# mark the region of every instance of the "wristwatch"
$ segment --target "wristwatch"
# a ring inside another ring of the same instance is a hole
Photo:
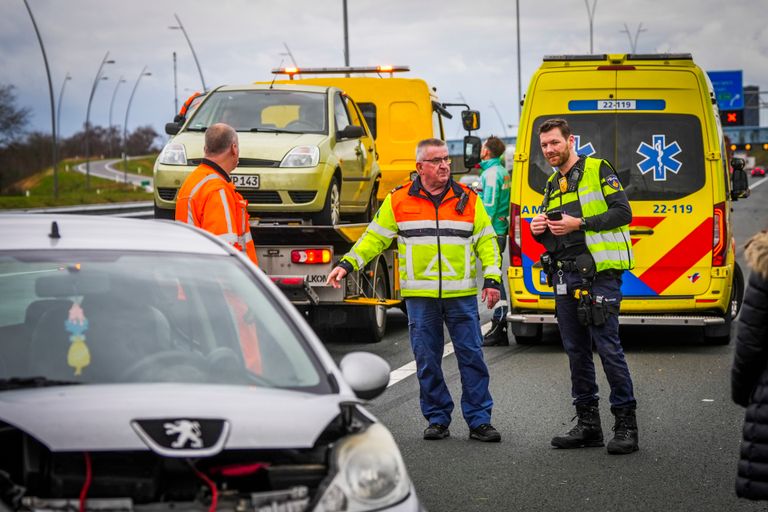
[[[580,224],[579,229],[583,231],[585,231],[587,227],[586,220],[586,218],[582,217],[580,221]]]

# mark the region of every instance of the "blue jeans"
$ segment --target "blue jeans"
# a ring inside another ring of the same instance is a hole
[[[557,319],[564,348],[569,358],[572,384],[573,405],[581,405],[595,402],[599,399],[592,348],[594,342],[610,387],[609,403],[615,407],[636,406],[632,382],[618,334],[619,322],[617,315],[609,315],[602,326],[584,326],[579,323],[577,316],[577,300],[573,296],[573,291],[581,286],[581,276],[576,272],[564,272],[562,278],[567,285],[568,295],[556,295],[556,309]],[[591,292],[592,296],[601,296],[620,305],[621,297],[621,278],[604,276],[598,276],[593,282]],[[553,285],[559,283],[559,277],[555,274]]]
[[[420,386],[420,402],[422,413],[429,423],[450,424],[454,403],[445,382],[441,366],[444,349],[444,324],[447,325],[454,346],[462,383],[461,405],[463,417],[471,429],[490,422],[493,401],[489,391],[489,373],[483,357],[482,340],[476,295],[470,296],[444,299],[408,297],[406,301],[409,323],[410,340],[417,365],[417,375]]]
[[[497,307],[493,310],[492,320],[495,322],[506,322],[505,319],[508,311],[507,298],[505,290],[507,277],[502,270],[501,277],[500,298]],[[506,245],[506,235],[497,235],[497,239],[500,251],[500,255],[503,255]],[[503,271],[503,264],[502,269]]]

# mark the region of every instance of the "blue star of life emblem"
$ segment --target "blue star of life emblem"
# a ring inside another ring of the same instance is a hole
[[[682,163],[674,158],[677,155],[682,151],[677,141],[673,141],[667,146],[665,134],[660,135],[656,134],[652,136],[652,145],[649,145],[645,142],[641,142],[636,153],[644,157],[644,160],[636,164],[643,175],[653,170],[653,177],[654,181],[667,181],[667,171],[677,174],[682,166]]]
[[[591,142],[588,142],[582,146],[580,140],[580,135],[574,135],[574,145],[576,152],[579,156],[587,156],[587,157],[592,155],[596,152]]]

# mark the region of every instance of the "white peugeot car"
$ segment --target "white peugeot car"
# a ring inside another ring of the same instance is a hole
[[[369,353],[350,353],[337,366],[302,317],[260,270],[218,239],[192,227],[171,222],[98,217],[0,214],[0,510],[137,510],[318,511],[417,510],[421,508],[392,434],[364,409],[361,401],[381,394],[388,383],[389,367],[383,359]]]

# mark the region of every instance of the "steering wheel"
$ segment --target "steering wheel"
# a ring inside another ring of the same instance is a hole
[[[124,382],[163,381],[168,379],[157,379],[158,376],[167,376],[172,375],[171,369],[175,367],[178,368],[184,367],[191,368],[206,378],[208,374],[208,367],[206,359],[198,353],[171,350],[154,353],[136,362],[123,371],[118,382]],[[187,371],[181,375],[189,375]]]

